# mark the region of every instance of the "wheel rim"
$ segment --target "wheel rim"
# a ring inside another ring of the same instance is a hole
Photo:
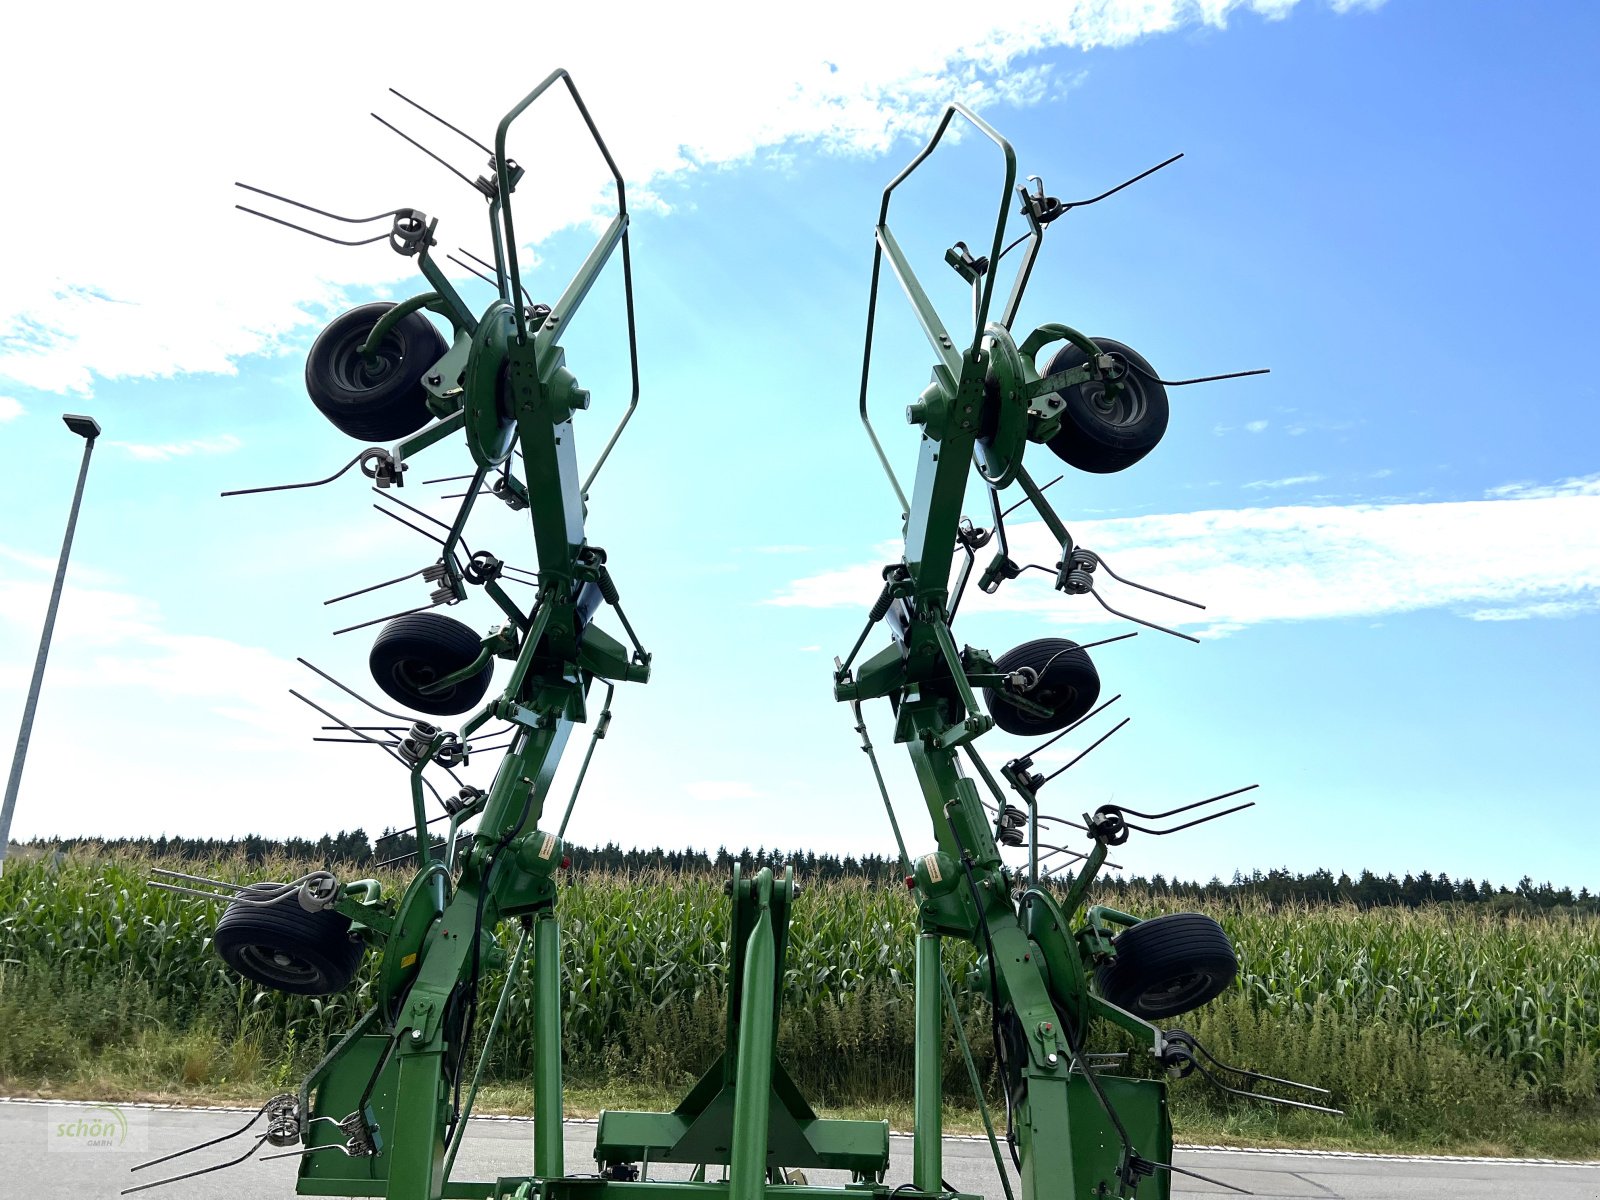
[[[1125,364],[1120,364],[1120,374],[1112,377],[1121,384],[1121,388],[1111,388],[1102,380],[1090,380],[1081,385],[1081,394],[1099,416],[1109,424],[1120,428],[1136,424],[1144,419],[1148,407],[1143,389]]]
[[[1165,983],[1148,989],[1141,993],[1139,1000],[1141,1007],[1154,1011],[1166,1011],[1176,1007],[1180,1011],[1203,995],[1210,986],[1211,976],[1209,972],[1199,971],[1176,976]]]
[[[320,982],[321,974],[319,970],[304,960],[270,946],[247,944],[238,950],[241,972],[258,979],[268,980],[281,985],[304,986]]]
[[[361,330],[351,331],[340,340],[330,358],[330,369],[339,386],[350,391],[372,390],[399,370],[404,360],[403,342],[392,330],[374,351],[371,359],[364,358],[359,351],[371,333],[371,327]]]
[[[433,701],[447,700],[455,691],[455,685],[437,692],[424,692],[425,689],[447,674],[431,664],[412,660],[402,660],[393,666],[392,675],[397,685],[404,691],[416,697]]]

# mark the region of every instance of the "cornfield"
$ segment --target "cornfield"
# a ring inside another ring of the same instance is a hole
[[[1234,990],[1190,1018],[1193,1028],[1222,1058],[1332,1086],[1336,1099],[1393,1126],[1416,1106],[1456,1106],[1463,1121],[1515,1104],[1592,1109],[1600,1060],[1600,921],[1588,916],[1497,913],[1464,906],[1419,909],[1283,908],[1236,902],[1212,910],[1235,942],[1243,967]],[[349,1026],[368,1001],[375,955],[357,988],[327,999],[301,999],[261,990],[235,976],[208,949],[217,906],[144,887],[150,860],[79,855],[56,866],[44,860],[12,862],[0,882],[0,1078],[30,1080],[59,1076],[90,1055],[125,1056],[150,1027],[202,1032],[230,1051],[233,1071],[266,1064],[289,1078]],[[706,1067],[722,1046],[727,910],[721,877],[593,875],[575,878],[561,893],[567,988],[565,1055],[572,1078],[637,1078],[674,1086]],[[866,1102],[910,1093],[913,1024],[909,967],[915,914],[904,890],[845,881],[809,887],[795,907],[787,963],[780,1054],[799,1082],[825,1102]],[[514,988],[491,1077],[525,1079],[531,1064],[530,987]],[[238,880],[297,876],[299,863],[216,863],[206,872]],[[987,1013],[968,998],[964,1018],[981,1070],[989,1071]],[[965,1088],[965,1072],[954,1037],[949,1038],[946,1075],[953,1096]],[[1121,901],[1145,916],[1177,907],[1173,899],[1156,894]],[[954,981],[972,962],[970,948],[951,943],[945,958]],[[484,983],[484,1005],[495,1001],[504,977],[491,974]],[[397,875],[382,882],[391,895],[406,881]]]

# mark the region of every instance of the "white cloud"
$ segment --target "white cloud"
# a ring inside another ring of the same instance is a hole
[[[13,397],[6,395],[0,395],[0,423],[8,422],[22,416],[26,411],[20,402]]]
[[[363,826],[370,832],[405,819],[409,809],[405,771],[376,748],[328,747],[308,740],[324,720],[287,693],[291,686],[349,720],[362,711],[356,702],[333,690],[299,664],[266,648],[211,635],[171,632],[158,604],[146,597],[106,587],[84,586],[75,564],[63,598],[12,835],[24,839],[42,834],[153,835],[163,832],[200,835],[260,832],[271,836]],[[13,730],[28,677],[49,587],[47,579],[0,579],[0,723]],[[31,556],[6,552],[2,557],[32,570]],[[475,760],[469,780],[482,785],[489,781]],[[107,737],[102,716],[116,714]]]
[[[1485,496],[1491,499],[1541,499],[1565,496],[1600,496],[1600,473],[1584,476],[1570,477],[1552,484],[1540,484],[1529,481],[1521,481],[1498,486],[1487,490]]]
[[[1276,489],[1313,483],[1322,482],[1326,477],[1319,473],[1310,473],[1271,480],[1258,480],[1249,482],[1242,485],[1245,489],[1252,490]]]
[[[193,439],[181,442],[153,444],[118,441],[108,441],[108,444],[124,450],[132,458],[143,461],[166,461],[178,457],[185,457],[196,454],[212,455],[232,452],[242,446],[242,441],[233,434],[223,434],[214,437]]]
[[[1476,621],[1570,616],[1600,608],[1600,492],[1570,489],[1562,494],[1478,501],[1282,507],[1216,510],[1068,524],[1077,543],[1098,552],[1124,577],[1208,604],[1203,615],[1101,578],[1100,591],[1116,606],[1164,624],[1206,628],[1213,635],[1268,621],[1365,617],[1428,609],[1452,609]],[[881,588],[881,563],[899,551],[892,545],[879,548],[879,560],[798,579],[769,603],[803,607],[868,606]],[[1089,597],[1068,597],[1053,591],[1035,571],[988,597],[970,592],[962,606],[1043,613],[1053,622],[1080,625],[1115,621]],[[1041,522],[1007,525],[1017,561],[1055,564],[1060,552]],[[1512,558],[1485,557],[1485,547],[1515,546]]]
[[[538,47],[531,64],[512,73],[485,70],[483,25],[443,19],[437,6],[390,4],[377,24],[363,7],[284,2],[265,23],[230,5],[209,7],[170,37],[149,38],[146,14],[134,5],[31,5],[11,18],[7,35],[36,52],[16,56],[0,79],[0,107],[29,115],[0,129],[0,157],[15,178],[35,181],[9,195],[7,286],[0,302],[0,374],[37,389],[89,393],[98,377],[160,377],[182,372],[232,373],[241,356],[285,352],[353,287],[411,283],[414,264],[379,246],[334,248],[233,211],[236,178],[349,215],[413,204],[440,218],[441,251],[463,243],[482,254],[487,245],[483,199],[369,120],[373,107],[474,175],[484,169],[481,153],[384,91],[395,82],[481,138],[520,92],[557,64],[570,68],[628,180],[636,206],[663,209],[659,188],[671,179],[808,144],[830,153],[881,154],[909,133],[919,135],[947,99],[982,107],[1036,103],[1073,85],[1078,77],[1022,58],[1048,48],[1111,46],[1196,24],[1222,27],[1236,11],[1282,16],[1296,0],[1088,0],[978,12],[948,1],[921,5],[913,22],[896,6],[825,2],[762,43],[761,54],[707,54],[704,30],[748,28],[748,6],[707,5],[691,16],[671,4],[630,8],[627,38],[598,37],[592,11],[542,8],[496,14],[493,42]],[[513,130],[510,155],[541,166],[519,192],[518,233],[529,244],[606,206],[603,169],[559,90]],[[396,77],[396,64],[412,62],[421,36],[433,61],[461,64],[446,87],[425,75]],[[92,162],[96,187],[45,186]],[[248,44],[250,54],[218,54],[216,46]],[[254,208],[290,212],[257,196]]]
[[[1263,419],[1247,422],[1244,426],[1245,430],[1252,433],[1259,433],[1265,431],[1269,425],[1269,421]]]

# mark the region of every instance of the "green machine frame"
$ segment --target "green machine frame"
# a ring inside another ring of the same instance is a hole
[[[1038,778],[1022,758],[1000,772],[1026,805],[1020,819],[973,745],[995,722],[980,709],[974,688],[1013,689],[1016,681],[983,651],[957,647],[950,626],[980,540],[959,511],[973,464],[993,497],[1001,550],[979,584],[987,591],[1020,571],[1007,557],[998,493],[1015,481],[1061,542],[1060,587],[1079,592],[1087,562],[1021,463],[1026,443],[1047,441],[1059,428],[1064,391],[1092,379],[1115,387],[1110,357],[1075,329],[1047,324],[1015,344],[1010,330],[1047,224],[1065,209],[1038,189],[1017,188],[1013,148],[974,113],[951,105],[926,148],[885,189],[878,221],[860,399],[861,417],[906,514],[905,556],[885,569],[885,587],[851,653],[835,664],[834,697],[851,705],[887,807],[889,800],[862,714],[863,701],[888,698],[935,828],[937,850],[904,862],[921,914],[915,953],[915,1133],[911,1182],[891,1189],[888,1123],[819,1118],[776,1056],[790,915],[799,891],[791,870],[736,871],[732,880],[726,1049],[671,1113],[603,1112],[591,1171],[569,1172],[563,1141],[561,931],[557,899],[563,837],[597,741],[607,733],[614,684],[649,680],[651,663],[624,614],[602,550],[587,540],[584,501],[640,399],[626,202],[622,177],[569,75],[556,70],[502,118],[479,190],[488,199],[497,299],[475,314],[432,257],[436,223],[414,209],[393,210],[386,240],[417,263],[431,290],[390,308],[360,347],[372,355],[407,316],[424,308],[445,318],[454,333],[448,350],[422,378],[432,422],[389,449],[371,446],[354,460],[381,490],[399,487],[414,455],[462,434],[474,465],[458,513],[441,542],[432,605],[455,603],[479,585],[506,616],[469,663],[421,688],[425,697],[469,679],[498,657],[512,664],[503,687],[455,731],[419,720],[388,749],[408,767],[419,863],[402,895],[386,897],[372,879],[340,884],[325,872],[251,890],[168,872],[165,886],[244,904],[289,903],[339,914],[379,958],[375,1002],[293,1093],[272,1098],[238,1136],[266,1120],[246,1158],[266,1144],[299,1158],[298,1194],[409,1199],[579,1200],[600,1194],[754,1200],[772,1191],[799,1200],[844,1195],[967,1200],[945,1184],[941,1148],[942,1059],[948,1009],[981,1105],[984,1096],[940,951],[944,938],[966,938],[981,956],[967,984],[989,1004],[1008,1114],[1007,1136],[1025,1200],[1167,1196],[1173,1166],[1164,1083],[1104,1073],[1086,1046],[1097,1018],[1125,1029],[1150,1050],[1155,1066],[1185,1074],[1199,1064],[1192,1039],[1139,1018],[1101,995],[1093,971],[1116,956],[1115,935],[1139,919],[1086,903],[1096,873],[1131,826],[1109,805],[1084,820],[1095,846],[1062,896],[1040,876]],[[618,211],[553,306],[529,304],[517,258],[511,199],[524,170],[505,153],[511,124],[558,81],[564,84],[612,174]],[[935,149],[958,114],[1001,149],[1006,169],[990,255],[977,260],[959,243],[945,258],[974,288],[974,329],[958,343],[945,329],[887,223],[892,193]],[[453,1172],[483,1071],[525,956],[531,955],[535,1037],[531,1171],[497,1180],[462,1180]],[[922,432],[916,482],[908,502],[866,416],[879,275],[886,259],[935,350],[934,380],[907,413]],[[561,339],[605,265],[620,250],[632,384],[627,410],[586,476],[580,478],[572,425],[590,400],[566,364]],[[475,502],[488,494],[529,515],[537,558],[536,599],[523,608],[500,585],[503,562],[480,551],[463,567],[456,553]],[[466,763],[490,720],[505,721],[512,735],[487,791],[465,788],[440,818],[427,816],[424,769]],[[576,784],[559,822],[546,822],[546,798],[573,729],[590,721],[594,683],[606,689]],[[1026,253],[1000,320],[988,320],[1009,206],[1016,195],[1028,224]],[[467,1071],[483,970],[510,965],[474,1070]],[[1064,341],[1083,350],[1085,365],[1041,377],[1032,360],[1048,344]],[[1029,826],[1027,871],[1006,869],[996,839],[1014,846],[1020,820]],[[618,614],[632,648],[603,632],[593,619],[603,604]],[[878,622],[888,621],[894,643],[853,666]],[[843,1191],[805,1182],[815,1169],[849,1173]],[[507,919],[521,927],[515,948],[501,947],[496,932]],[[994,1161],[1008,1198],[1012,1185],[991,1123]],[[949,580],[958,550],[967,555],[953,601]],[[650,1177],[659,1164],[677,1164],[688,1178]],[[994,800],[994,823],[964,761]],[[357,739],[376,740],[313,704]],[[446,818],[448,832],[435,843],[429,826]]]
[[[1165,813],[1137,814],[1107,805],[1073,823],[1094,841],[1078,868],[1063,892],[1042,877],[1040,827],[1039,777],[1028,754],[1010,761],[999,772],[1021,804],[1013,806],[975,745],[996,723],[979,705],[977,690],[999,691],[1016,709],[1047,716],[1026,690],[1035,681],[1000,668],[988,652],[957,644],[951,626],[981,546],[998,537],[998,548],[978,584],[988,594],[1026,569],[1009,558],[1000,493],[1015,483],[1059,546],[1059,559],[1044,569],[1068,595],[1091,592],[1099,557],[1077,545],[1022,461],[1028,443],[1050,443],[1062,432],[1066,393],[1090,384],[1109,410],[1134,371],[1165,387],[1150,370],[1063,324],[1045,324],[1018,339],[1012,328],[1048,225],[1072,208],[1110,196],[1065,204],[1047,195],[1036,176],[1019,188],[1014,148],[993,127],[960,104],[951,104],[925,147],[884,189],[876,230],[859,401],[860,419],[901,506],[905,529],[903,557],[884,568],[884,587],[850,653],[835,661],[834,698],[850,704],[919,905],[915,971],[916,1037],[914,1187],[931,1192],[941,1187],[941,1056],[947,1007],[958,1037],[962,1026],[941,953],[942,938],[956,937],[975,944],[979,964],[968,980],[993,1014],[995,1051],[1008,1113],[1006,1137],[1025,1200],[1076,1200],[1093,1196],[1166,1198],[1175,1168],[1163,1073],[1188,1075],[1204,1054],[1190,1034],[1163,1029],[1107,999],[1096,982],[1097,970],[1117,958],[1116,932],[1140,924],[1139,918],[1088,903],[1091,886],[1113,847],[1135,829],[1158,834],[1177,831],[1128,823],[1125,815],[1162,818],[1228,798],[1233,792]],[[893,194],[933,153],[958,116],[998,149],[1005,165],[992,239],[983,257],[957,242],[944,261],[972,287],[972,329],[949,332],[888,223]],[[909,501],[870,422],[868,397],[879,288],[885,262],[906,296],[934,354],[933,380],[905,412],[922,436]],[[913,860],[907,852],[861,708],[875,698],[891,702],[895,741],[905,746],[933,826],[938,849]],[[1088,1046],[1096,1020],[1120,1028],[1149,1051],[1147,1078],[1112,1075]],[[987,492],[995,524],[985,531],[961,516],[971,471]],[[990,319],[1001,258],[1020,245],[1024,254],[997,319]],[[1079,349],[1080,364],[1042,374],[1034,360],[1056,343]],[[975,1071],[972,1080],[1008,1196],[1011,1186]],[[888,623],[892,644],[855,663],[878,623]],[[1018,200],[1027,231],[1004,246],[1009,207]],[[1028,848],[1025,868],[1007,869],[996,842]]]

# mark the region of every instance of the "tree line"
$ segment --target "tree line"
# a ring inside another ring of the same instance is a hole
[[[1153,876],[1107,874],[1097,886],[1100,899],[1155,891],[1181,899],[1210,900],[1249,898],[1273,904],[1348,904],[1363,908],[1394,907],[1416,908],[1428,904],[1476,904],[1502,908],[1573,909],[1600,912],[1600,897],[1582,886],[1577,890],[1524,876],[1513,886],[1425,871],[1400,877],[1363,870],[1357,876],[1320,869],[1305,874],[1279,868],[1236,873],[1226,882],[1216,876],[1205,882]],[[114,854],[127,852],[199,862],[238,858],[257,864],[276,858],[361,869],[406,865],[418,850],[414,831],[387,829],[375,839],[359,828],[315,838],[189,838],[49,839],[27,844],[35,852],[71,852],[79,847]],[[861,879],[873,884],[902,884],[904,873],[898,859],[875,854],[840,855],[762,847],[714,851],[625,848],[612,841],[601,847],[567,846],[565,851],[573,870],[624,873],[710,874],[725,878],[739,862],[745,870],[792,865],[801,880]]]

